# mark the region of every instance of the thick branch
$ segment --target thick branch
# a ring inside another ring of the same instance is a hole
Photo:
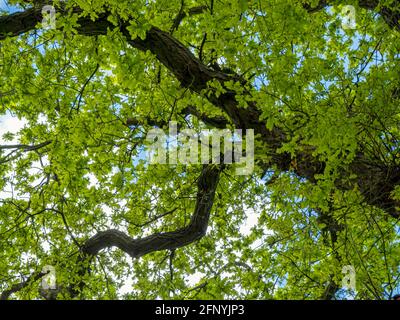
[[[100,232],[86,241],[82,248],[82,252],[87,256],[93,256],[103,249],[111,247],[117,247],[128,254],[133,258],[138,258],[144,255],[155,251],[166,250],[171,250],[185,246],[198,240],[206,234],[211,210],[213,205],[215,193],[218,183],[221,167],[210,165],[205,165],[198,180],[198,185],[197,198],[194,213],[188,226],[172,232],[159,233],[140,239],[133,239],[124,233],[117,230],[109,230]]]
[[[33,30],[37,27],[41,27],[38,24],[42,22],[43,18],[42,13],[42,8],[38,7],[33,7],[22,12],[18,12],[8,15],[0,16],[0,40],[4,40],[5,38],[18,36]],[[76,28],[78,32],[83,35],[98,35],[107,33],[107,28],[113,29],[115,27],[107,20],[108,12],[100,15],[96,21],[92,21],[90,17],[80,17],[78,21],[81,27]],[[56,11],[65,14],[69,14],[62,6]],[[78,13],[82,11],[80,8],[75,8],[71,11],[74,13]]]
[[[198,93],[208,88],[209,81],[217,81],[226,89],[225,82],[231,80],[240,82],[244,85],[242,78],[211,69],[194,56],[192,52],[170,34],[152,26],[147,32],[145,39],[132,38],[127,28],[129,23],[121,23],[121,32],[125,35],[132,46],[143,51],[149,51],[154,54],[161,63],[170,70],[180,82],[182,86]],[[291,169],[291,155],[276,152],[286,140],[286,134],[278,126],[269,131],[265,125],[265,121],[260,120],[261,113],[254,102],[250,101],[246,109],[239,107],[239,103],[236,97],[236,92],[228,90],[220,95],[215,95],[208,89],[207,99],[216,106],[225,112],[237,129],[254,129],[255,133],[260,135],[267,148],[267,152],[270,156],[269,162],[264,164],[267,169],[273,165],[284,171]],[[390,199],[390,193],[396,185],[400,183],[400,168],[389,168],[370,162],[361,153],[348,169],[360,176],[356,182],[363,193],[368,204],[376,206],[386,211],[394,217],[399,218],[400,214],[396,207],[396,203]],[[5,38],[5,34],[18,35],[34,28],[41,17],[34,8],[25,12],[0,18],[0,40]],[[300,176],[315,182],[315,175],[324,172],[325,164],[317,160],[312,154],[313,150],[296,153],[296,164],[295,172]],[[83,35],[89,35],[106,34],[108,28],[115,28],[107,19],[107,12],[97,18],[95,22],[84,16],[78,19],[79,26],[76,30]],[[377,8],[376,1],[360,1],[360,6],[369,9]],[[371,178],[370,173],[372,169],[376,177],[386,178],[387,174],[391,173],[390,179]],[[382,8],[388,15],[398,13],[393,10]],[[248,91],[244,91],[244,95],[251,96]],[[393,15],[390,21],[396,20]],[[350,186],[341,186],[346,189]],[[343,173],[348,176],[348,171]],[[79,8],[74,11],[79,12]]]

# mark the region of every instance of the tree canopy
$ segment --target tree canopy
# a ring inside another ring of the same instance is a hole
[[[388,299],[400,290],[400,108],[400,1],[396,0],[198,0],[82,0],[28,1],[8,0],[0,11],[0,115],[21,119],[25,125],[17,132],[6,132],[0,140],[0,289],[1,299],[309,299]],[[247,175],[235,175],[235,164],[151,164],[143,155],[148,146],[147,133],[154,128],[168,130],[169,121],[176,121],[180,129],[252,129],[255,135],[254,171]],[[54,267],[56,286],[45,290],[41,281],[48,276],[48,266]],[[354,272],[355,289],[345,289],[342,282],[348,268]],[[42,8],[46,5],[54,6],[55,17]],[[54,25],[43,25],[54,17]],[[345,19],[356,19],[347,25]]]

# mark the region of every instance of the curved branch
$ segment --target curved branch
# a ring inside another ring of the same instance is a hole
[[[154,234],[144,238],[137,239],[133,239],[121,231],[115,230],[109,230],[98,233],[86,241],[82,248],[82,253],[86,256],[94,256],[104,249],[111,247],[117,247],[134,258],[138,258],[144,255],[155,251],[166,250],[171,250],[185,246],[200,239],[206,234],[211,210],[213,205],[215,193],[218,184],[220,173],[222,169],[220,166],[210,165],[204,165],[200,176],[198,179],[198,184],[197,198],[194,213],[189,224],[185,227],[175,231]]]
[[[231,80],[247,84],[240,76],[228,74],[214,70],[205,65],[187,48],[170,34],[152,26],[147,32],[145,39],[132,38],[128,30],[129,22],[123,22],[120,27],[121,32],[126,36],[129,44],[142,51],[150,51],[180,82],[182,87],[188,88],[194,92],[200,93],[207,88],[210,81],[217,81],[226,89],[225,82]],[[287,138],[283,130],[278,127],[274,127],[270,130],[266,128],[265,120],[261,120],[261,113],[256,103],[250,100],[246,109],[241,108],[234,91],[228,90],[224,93],[217,95],[210,91],[206,96],[210,102],[223,111],[237,128],[244,129],[254,129],[255,134],[258,134],[266,145],[271,158],[264,165],[266,169],[274,165],[280,170],[286,171],[291,169],[292,158],[290,154],[277,152]],[[386,211],[395,218],[400,218],[400,212],[396,209],[397,203],[390,199],[390,194],[396,185],[400,183],[400,167],[391,168],[369,161],[360,153],[348,169],[359,177],[354,183],[358,184],[360,190],[365,196],[365,201],[370,205],[376,206]],[[15,36],[33,29],[40,20],[41,16],[37,9],[30,9],[24,12],[0,17],[0,40],[5,38],[7,34]],[[295,174],[315,183],[315,175],[323,173],[325,165],[313,156],[313,150],[298,151],[295,157],[296,163]],[[88,17],[79,17],[77,31],[80,35],[90,35],[107,34],[107,30],[116,27],[107,20],[108,12],[101,14],[94,22]],[[379,2],[374,0],[359,0],[360,7],[377,10]],[[378,10],[386,10],[387,19],[395,21],[398,11],[385,7]],[[381,177],[384,179],[371,178],[370,172],[376,172],[375,177]],[[349,188],[349,186],[341,186],[339,181],[337,187],[343,189]],[[243,95],[251,96],[249,91],[244,90]],[[81,12],[78,7],[73,12]],[[348,176],[348,172],[343,172],[344,176]],[[388,173],[392,173],[388,181]],[[379,199],[374,195],[380,194]],[[321,1],[321,3],[328,3],[328,1]]]

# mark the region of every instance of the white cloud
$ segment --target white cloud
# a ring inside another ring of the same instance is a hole
[[[200,272],[195,272],[194,274],[187,276],[185,280],[186,280],[186,284],[191,287],[192,287],[198,284],[205,276],[206,275]]]
[[[0,144],[14,144],[18,142],[18,140],[16,137],[13,141],[9,141],[5,142],[2,138],[4,134],[8,132],[17,133],[23,128],[26,123],[26,121],[25,120],[21,120],[14,116],[13,116],[9,113],[5,114],[7,115],[0,116]]]
[[[245,236],[247,236],[251,233],[251,229],[256,225],[257,225],[259,216],[260,216],[260,212],[256,212],[253,208],[247,208],[245,209],[246,217],[246,221],[242,225],[240,228],[240,232]]]
[[[5,133],[9,132],[13,133],[17,133],[23,128],[26,123],[26,121],[18,119],[18,118],[13,116],[9,113],[5,114],[7,115],[0,116],[0,145],[11,144],[18,144],[18,137],[16,137],[11,141],[4,141],[2,137]],[[0,199],[4,199],[14,195],[14,191],[11,185],[7,184],[0,192]]]

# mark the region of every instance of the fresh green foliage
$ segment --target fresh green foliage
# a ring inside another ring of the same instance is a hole
[[[5,132],[0,143],[0,277],[0,293],[50,265],[55,267],[59,299],[225,299],[229,298],[244,299],[387,299],[400,289],[399,209],[400,205],[400,29],[389,25],[380,12],[385,5],[400,17],[400,1],[378,1],[379,5],[368,8],[363,1],[331,1],[327,7],[311,12],[320,1],[290,0],[183,0],[70,0],[55,1],[57,29],[43,30],[38,22],[35,29],[5,36],[7,10],[0,14],[0,115],[11,115],[26,122],[17,133]],[[257,135],[254,173],[249,176],[236,176],[234,166],[227,166],[221,171],[206,235],[198,240],[173,250],[158,250],[134,259],[115,246],[103,250],[90,259],[81,259],[82,248],[88,239],[101,231],[116,229],[135,239],[162,232],[173,231],[188,225],[195,209],[201,165],[150,165],[143,156],[146,134],[153,127],[165,128],[170,120],[177,121],[182,128],[211,129],[215,123],[204,118],[223,119],[227,128],[250,129],[259,120]],[[40,279],[29,283],[9,297],[17,299],[40,299]],[[342,5],[354,5],[356,12],[356,29],[343,29],[340,14]],[[356,293],[342,288],[343,266],[353,266],[356,272]],[[208,76],[193,73],[195,66],[174,52],[187,47]],[[20,11],[30,10],[35,1],[8,1]],[[86,25],[108,25],[102,32],[81,32]],[[279,141],[266,138],[272,132],[281,132],[283,138]],[[175,41],[168,42],[154,30],[162,30]],[[229,105],[238,108],[230,114]],[[209,76],[211,72],[227,77]],[[207,86],[197,84],[209,79]],[[234,117],[242,113],[241,122]]]

